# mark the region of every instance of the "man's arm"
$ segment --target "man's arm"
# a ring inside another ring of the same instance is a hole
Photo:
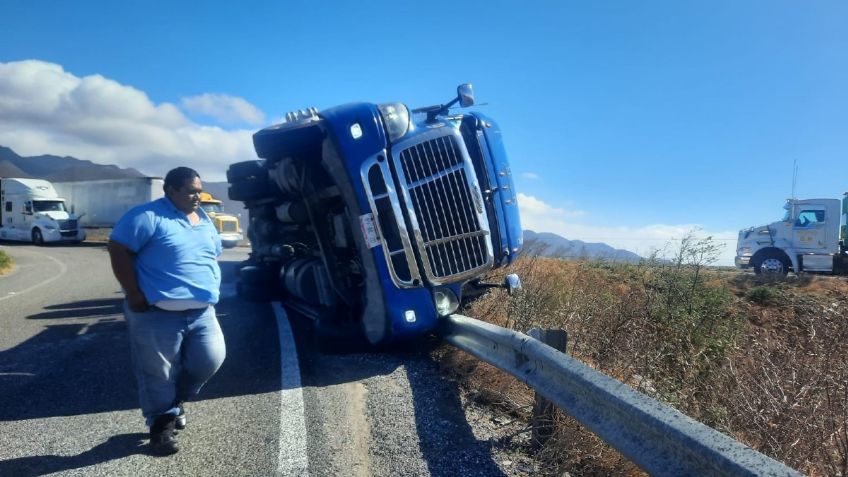
[[[110,240],[107,247],[110,257],[112,269],[115,276],[121,285],[125,292],[129,306],[132,311],[141,312],[146,311],[150,306],[143,294],[140,290],[134,268],[135,254],[125,246],[117,242]]]

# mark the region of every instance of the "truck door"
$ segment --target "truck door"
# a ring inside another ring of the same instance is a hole
[[[33,205],[32,201],[28,200],[22,204],[21,217],[21,223],[16,224],[18,229],[23,230],[29,230],[32,224],[33,218]]]
[[[834,219],[826,217],[825,208],[822,206],[816,206],[806,205],[801,208],[793,225],[793,242],[797,251],[802,252],[826,252],[827,247],[826,226],[826,221]]]

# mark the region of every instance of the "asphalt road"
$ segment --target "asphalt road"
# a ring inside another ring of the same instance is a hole
[[[0,278],[0,476],[61,475],[99,476],[148,475],[188,476],[349,475],[504,475],[492,456],[492,444],[469,425],[456,387],[441,377],[427,350],[435,342],[426,339],[390,353],[335,354],[318,351],[302,323],[291,325],[279,306],[244,302],[232,293],[235,266],[248,255],[246,249],[226,250],[221,259],[224,281],[217,310],[227,343],[227,360],[196,401],[187,404],[188,428],[179,433],[180,453],[166,458],[149,455],[146,446],[147,430],[138,411],[119,286],[112,276],[104,245],[38,247],[5,243],[0,246],[17,264],[12,273]]]

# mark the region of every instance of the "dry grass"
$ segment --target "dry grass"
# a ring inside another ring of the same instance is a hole
[[[112,227],[86,227],[85,229],[87,242],[107,242],[112,230]]]
[[[848,475],[848,435],[846,429],[848,410],[848,281],[842,278],[809,276],[768,283],[748,275],[664,262],[651,262],[640,265],[620,265],[527,257],[515,264],[525,284],[524,297],[509,300],[498,290],[472,303],[463,313],[523,332],[533,327],[564,329],[569,333],[568,353],[576,358],[808,475]],[[534,453],[546,475],[615,475],[639,473],[629,462],[567,416],[558,415],[555,436],[539,451],[527,446],[525,451]],[[474,397],[527,420],[533,391],[497,370],[449,348],[441,351],[440,360]]]
[[[0,250],[0,275],[4,275],[10,271],[13,265],[12,259],[2,250]]]

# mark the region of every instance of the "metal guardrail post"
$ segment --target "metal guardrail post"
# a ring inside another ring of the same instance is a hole
[[[524,382],[612,446],[634,463],[652,475],[676,477],[683,476],[803,476],[799,472],[695,420],[664,404],[634,390],[628,386],[526,335],[460,315],[451,315],[440,320],[440,331],[446,341]]]
[[[538,392],[536,392],[534,402],[532,420],[532,441],[535,447],[540,447],[544,446],[553,434],[555,428],[553,420],[553,416],[554,404]],[[532,328],[528,333],[531,337],[536,339],[561,352],[565,352],[567,347],[567,333],[565,330]]]

